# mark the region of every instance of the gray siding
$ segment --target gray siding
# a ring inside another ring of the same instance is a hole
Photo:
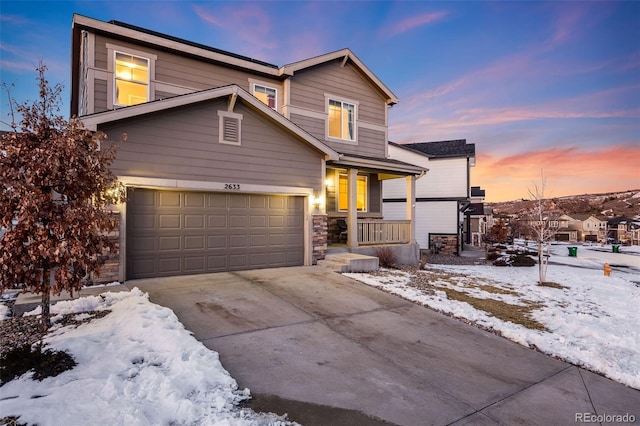
[[[235,84],[250,92],[248,79],[252,75],[245,72],[180,56],[168,54],[163,52],[157,52],[158,58],[156,62],[156,81],[170,84],[182,87],[193,88],[197,90],[201,90],[233,84]]]
[[[96,35],[95,56],[95,63],[97,68],[107,71],[107,51],[106,44],[110,43],[127,48],[152,54],[158,56],[155,65],[155,78],[154,83],[164,83],[175,86],[180,89],[204,90],[217,87],[235,84],[250,92],[249,78],[255,78],[277,89],[279,98],[277,101],[278,105],[282,105],[282,85],[280,81],[266,77],[258,77],[254,74],[207,62],[202,61],[179,55],[118,40],[114,40],[100,35]],[[106,97],[106,87],[96,87],[95,97]],[[152,100],[174,96],[170,93],[157,91],[155,94],[156,98]],[[104,89],[104,96],[97,91]]]
[[[358,144],[337,142],[330,140],[325,140],[325,121],[315,118],[297,114],[290,114],[290,119],[295,123],[313,136],[340,153],[362,155],[377,158],[385,158],[385,152],[384,145],[381,146],[385,140],[385,133],[380,131],[373,130],[360,127],[358,130]]]
[[[99,128],[108,134],[111,141],[118,141],[122,133],[128,134],[127,142],[121,144],[112,168],[117,175],[238,183],[308,187],[318,190],[322,188],[322,154],[279,127],[262,115],[237,102],[234,112],[244,114],[241,126],[242,146],[219,144],[217,110],[226,110],[226,101],[218,100],[135,118]]]
[[[106,70],[108,66],[108,62],[106,45],[107,39],[104,37],[96,35],[95,40],[95,47],[94,45],[95,50],[94,54],[95,60],[95,68],[102,69]]]
[[[296,114],[290,114],[290,120],[295,123],[316,138],[328,144],[327,141],[324,141],[325,135],[325,121],[310,117],[300,115]]]
[[[380,126],[385,126],[386,104],[383,95],[366,80],[356,67],[349,63],[343,67],[339,59],[328,63],[297,72],[291,79],[291,87],[290,102],[291,106],[311,110],[317,113],[325,113],[325,93],[332,94],[358,102],[358,123],[364,122]],[[384,157],[386,140],[383,132],[364,129],[358,126],[358,145],[336,142],[326,141],[328,145],[340,152],[347,153],[356,153],[378,157]],[[319,127],[319,120],[292,114],[290,119],[321,140],[325,140],[325,126],[323,122]]]
[[[173,97],[178,95],[176,95],[171,93],[159,91],[157,89],[155,92],[155,100],[159,100]]]
[[[102,112],[108,110],[107,103],[107,81],[100,79],[95,79],[94,82],[95,89],[94,106],[94,112]]]

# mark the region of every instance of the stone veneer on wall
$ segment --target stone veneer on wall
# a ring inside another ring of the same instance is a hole
[[[455,235],[446,235],[430,234],[430,247],[433,253],[436,243],[439,247],[438,251],[440,254],[458,255],[457,236]]]
[[[312,244],[312,264],[316,265],[319,260],[324,260],[327,248],[327,215],[313,215]]]

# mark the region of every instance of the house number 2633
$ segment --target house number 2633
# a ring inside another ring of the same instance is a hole
[[[240,190],[241,188],[240,184],[225,184],[224,187],[225,190]]]

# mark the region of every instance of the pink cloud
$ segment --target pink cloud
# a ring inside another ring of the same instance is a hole
[[[0,17],[0,22],[16,25],[22,26],[27,25],[31,25],[34,23],[30,20],[22,16],[1,14]]]
[[[223,27],[223,23],[224,21],[212,13],[197,5],[192,6],[198,17],[204,21],[214,25],[218,27]]]
[[[555,30],[553,38],[553,43],[563,43],[571,38],[577,31],[580,27],[581,21],[585,14],[585,8],[581,7],[573,7],[564,11],[564,13],[558,17],[555,23]]]
[[[33,63],[23,62],[14,61],[0,60],[0,70],[21,71],[31,71],[35,72],[36,68],[37,68],[37,64]]]
[[[638,68],[640,68],[640,51],[636,51],[630,55],[620,67],[619,70],[623,72]]]
[[[459,99],[446,102],[438,101],[437,105],[428,102],[430,98],[454,89],[465,82],[459,80],[450,86],[443,86],[436,91],[426,92],[411,98],[406,104],[407,113],[400,116],[398,122],[414,122],[413,133],[430,134],[446,134],[452,131],[469,133],[468,127],[489,126],[546,119],[556,119],[560,120],[577,119],[640,118],[640,107],[621,107],[623,100],[640,94],[640,85],[632,85],[613,88],[568,98],[551,100],[537,105],[491,108],[465,106],[473,103],[469,96]],[[402,134],[403,141],[411,135]],[[401,128],[392,126],[393,133]],[[483,103],[483,99],[479,98],[476,103]],[[397,107],[405,109],[402,104]]]
[[[478,154],[477,164],[472,170],[472,184],[482,186],[487,192],[487,201],[502,201],[528,197],[528,191],[539,178],[541,169],[547,179],[549,191],[548,196],[558,196],[635,189],[640,189],[640,170],[637,166],[637,158],[640,158],[640,147],[631,144],[612,146],[586,152],[576,147],[558,148],[527,152],[503,157],[495,154]]]
[[[277,44],[271,40],[272,36],[272,26],[271,21],[267,13],[259,6],[255,4],[243,3],[238,4],[234,2],[234,5],[221,8],[217,8],[215,13],[211,10],[197,5],[193,6],[194,10],[200,19],[230,33],[229,35],[242,41],[245,45],[244,54],[256,57],[265,57],[264,49],[271,50],[276,48]],[[218,6],[214,2],[212,7]]]
[[[441,21],[445,17],[449,14],[446,12],[442,11],[440,12],[427,13],[420,15],[410,17],[386,27],[383,33],[390,37],[394,36],[419,27]]]

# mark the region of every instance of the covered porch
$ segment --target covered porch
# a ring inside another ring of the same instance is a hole
[[[406,183],[406,197],[410,200],[415,200],[415,182],[427,171],[417,166],[394,160],[351,155],[342,155],[339,160],[328,162],[326,169],[326,190],[325,194],[328,229],[328,249],[339,248],[352,250],[360,247],[364,248],[383,245],[406,245],[415,244],[415,202],[408,203],[405,220],[385,220],[382,208],[382,184],[385,179],[404,179]]]

